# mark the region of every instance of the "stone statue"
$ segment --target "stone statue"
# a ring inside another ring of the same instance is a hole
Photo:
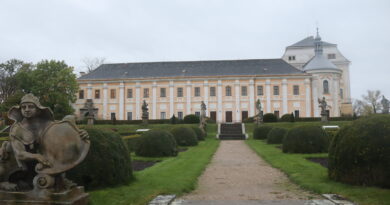
[[[260,99],[259,98],[256,102],[256,107],[257,113],[255,117],[256,117],[256,124],[259,125],[263,122],[263,118],[262,107]]]
[[[94,115],[95,111],[95,110],[92,99],[87,99],[86,104],[85,102],[85,106],[87,109],[86,117],[87,119],[87,123],[88,125],[92,125],[94,124],[95,114]]]
[[[205,133],[206,133],[206,124],[207,126],[206,117],[206,109],[207,109],[205,104],[203,100],[201,103],[201,107],[200,122],[199,128]]]
[[[319,106],[321,109],[321,120],[322,122],[326,122],[328,121],[328,117],[327,108],[331,106],[328,106],[326,100],[324,96],[321,101],[321,99],[318,99]]]
[[[148,105],[144,99],[142,106],[142,120],[144,125],[147,125],[148,123],[149,116],[148,109]]]
[[[67,116],[61,121],[55,121],[52,111],[48,108],[41,105],[38,98],[31,94],[27,94],[22,98],[19,106],[15,106],[10,109],[8,114],[9,118],[15,121],[10,130],[9,141],[4,142],[0,149],[0,204],[23,204],[27,202],[33,204],[88,204],[88,194],[84,193],[83,187],[78,187],[72,182],[65,177],[65,172],[71,169],[83,161],[89,151],[90,143],[88,133],[77,128],[74,116]]]
[[[390,101],[386,99],[384,95],[383,96],[381,102],[383,108],[382,111],[383,114],[389,114],[389,111]]]

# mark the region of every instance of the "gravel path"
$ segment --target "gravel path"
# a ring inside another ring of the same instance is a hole
[[[213,157],[212,161],[203,174],[199,179],[197,189],[189,194],[182,197],[183,200],[305,200],[315,198],[319,197],[302,190],[298,187],[290,182],[286,176],[282,172],[277,169],[273,168],[262,159],[246,145],[244,141],[221,141],[220,146]]]

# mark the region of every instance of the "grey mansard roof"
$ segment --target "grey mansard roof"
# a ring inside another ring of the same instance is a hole
[[[154,62],[132,63],[108,64],[103,64],[93,71],[80,77],[79,80],[117,79],[138,78],[182,77],[222,76],[226,76],[269,75],[278,75],[303,74],[304,72],[295,68],[281,59],[254,59],[252,60],[227,60],[205,61],[188,61],[166,62]]]
[[[314,37],[312,36],[310,36],[296,43],[289,46],[287,47],[314,47]],[[334,44],[322,41],[323,46],[336,46],[336,44]]]

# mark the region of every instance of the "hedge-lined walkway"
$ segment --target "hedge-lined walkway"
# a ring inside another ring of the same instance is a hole
[[[302,190],[290,182],[284,174],[277,169],[272,167],[262,159],[246,145],[244,141],[221,141],[220,146],[214,156],[212,161],[203,174],[199,179],[198,188],[191,193],[182,197],[185,200],[306,200],[318,197]]]

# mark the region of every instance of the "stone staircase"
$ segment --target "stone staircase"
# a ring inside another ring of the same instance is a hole
[[[221,140],[243,140],[247,139],[247,135],[245,133],[245,125],[240,123],[220,123],[219,126],[217,138]]]

